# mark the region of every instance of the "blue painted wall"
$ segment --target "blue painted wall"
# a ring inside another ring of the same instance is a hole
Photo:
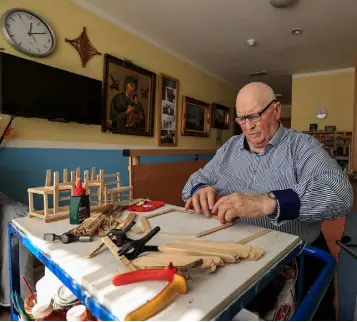
[[[84,170],[91,170],[92,167],[96,167],[98,171],[103,168],[105,173],[114,173],[118,171],[121,173],[121,180],[123,185],[128,185],[129,181],[128,174],[128,158],[123,156],[122,150],[99,150],[65,149],[25,148],[2,148],[0,151],[0,191],[12,198],[27,205],[28,203],[28,197],[27,188],[32,187],[43,186],[45,182],[45,175],[47,169],[60,172],[60,180],[62,180],[62,172],[65,167],[70,171],[80,167],[82,176]],[[176,162],[192,160],[195,155],[179,155],[175,156],[169,156],[141,157],[141,163],[153,163]],[[42,199],[35,197],[35,206],[42,208]],[[212,155],[199,155],[200,159],[210,160]]]

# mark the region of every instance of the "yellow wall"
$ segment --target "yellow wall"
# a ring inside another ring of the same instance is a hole
[[[16,7],[26,8],[37,13],[50,23],[57,35],[58,43],[56,51],[49,58],[35,59],[40,62],[98,79],[102,79],[103,56],[96,56],[91,59],[85,68],[82,68],[78,53],[69,44],[64,42],[64,38],[77,38],[85,25],[86,25],[89,38],[98,51],[102,53],[108,53],[119,58],[128,58],[138,65],[156,73],[163,72],[180,80],[179,120],[181,116],[181,99],[183,94],[210,103],[214,101],[234,108],[236,91],[227,85],[220,82],[210,76],[186,63],[181,61],[152,45],[108,22],[68,0],[1,0],[0,5],[0,14],[4,13],[8,9]],[[13,124],[16,129],[14,138],[24,140],[75,141],[117,144],[156,145],[156,129],[154,137],[144,137],[123,135],[105,134],[100,132],[100,126],[88,125],[52,123],[46,120],[17,118]],[[216,130],[212,128],[210,138],[178,137],[178,143],[180,147],[216,148]],[[1,35],[0,40],[0,47],[5,48],[8,53],[31,59],[12,49]],[[232,135],[233,131],[232,129],[223,131],[224,142]],[[5,116],[1,122],[2,128],[6,120]]]
[[[338,131],[352,131],[353,127],[354,91],[354,71],[348,70],[342,70],[337,72],[322,74],[307,74],[293,77],[292,88],[292,127],[299,131],[308,131],[310,123],[318,123],[318,130],[324,130],[325,125],[335,125]],[[327,118],[323,120],[316,119],[316,112],[318,108],[325,108],[328,112]]]

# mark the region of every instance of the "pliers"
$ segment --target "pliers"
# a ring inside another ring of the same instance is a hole
[[[114,276],[112,281],[113,285],[118,286],[125,285],[137,282],[151,280],[157,280],[168,281],[167,286],[155,297],[140,307],[131,312],[125,317],[125,321],[141,321],[146,320],[153,316],[163,309],[176,295],[187,293],[188,289],[186,279],[184,275],[178,273],[178,268],[173,266],[171,262],[168,267],[163,269],[148,269],[125,273]]]

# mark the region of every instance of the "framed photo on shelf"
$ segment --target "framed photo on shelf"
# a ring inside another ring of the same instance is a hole
[[[153,136],[156,80],[156,74],[138,66],[129,61],[120,59],[107,54],[104,57],[102,108],[102,132],[143,136]]]
[[[212,128],[225,129],[229,129],[230,113],[230,108],[217,103],[213,103],[212,105],[212,109],[211,124]]]
[[[178,132],[177,113],[178,109],[177,109],[179,97],[179,81],[173,77],[160,73],[159,76],[159,96],[158,113],[158,146],[177,146]]]
[[[335,132],[336,130],[336,126],[325,126],[325,132]]]
[[[309,131],[312,132],[317,132],[318,126],[318,124],[310,124]]]
[[[208,137],[210,133],[210,117],[211,113],[210,104],[202,101],[185,96],[183,96],[182,105],[181,135],[188,136]]]

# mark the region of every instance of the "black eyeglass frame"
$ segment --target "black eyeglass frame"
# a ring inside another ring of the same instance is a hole
[[[254,123],[258,122],[261,118],[261,116],[273,103],[277,103],[279,101],[276,99],[274,99],[265,107],[259,112],[257,113],[251,114],[244,116],[236,116],[235,120],[236,120],[238,124],[242,124],[241,125],[246,123],[246,119],[249,119],[250,122]],[[258,118],[254,121],[252,121],[252,117],[253,119],[254,117]]]

